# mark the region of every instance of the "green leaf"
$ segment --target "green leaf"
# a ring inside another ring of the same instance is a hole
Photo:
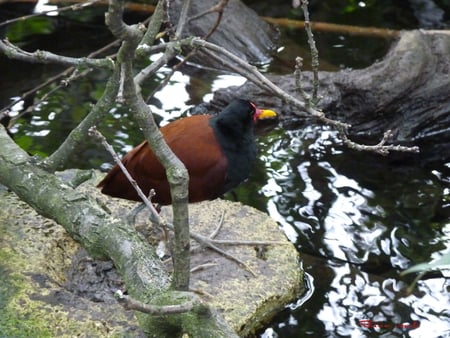
[[[440,258],[434,261],[427,263],[423,263],[415,265],[402,272],[401,275],[403,275],[415,272],[425,272],[433,270],[441,270],[450,269],[450,252],[449,252],[445,254]]]

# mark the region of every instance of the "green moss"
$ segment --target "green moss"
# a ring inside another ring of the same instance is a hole
[[[60,226],[41,217],[28,208],[11,193],[0,192],[0,337],[73,337],[78,336],[107,337],[128,337],[136,337],[138,328],[133,317],[125,313],[120,305],[96,302],[80,297],[75,297],[61,286],[67,278],[66,272],[72,261],[72,257],[79,247]]]
[[[35,314],[31,313],[21,306],[17,307],[12,301],[19,294],[24,290],[24,283],[26,283],[26,278],[19,274],[11,272],[11,268],[3,264],[0,264],[0,309],[1,313],[0,318],[0,337],[51,337],[50,331],[45,327],[45,323],[39,313]],[[8,266],[14,266],[14,256],[5,250],[0,250],[0,262],[8,262]]]

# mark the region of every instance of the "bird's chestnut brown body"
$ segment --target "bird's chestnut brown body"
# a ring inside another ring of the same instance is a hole
[[[189,201],[194,202],[213,199],[232,189],[248,177],[253,163],[256,157],[256,148],[253,131],[254,120],[265,113],[269,112],[269,117],[277,116],[273,111],[259,111],[251,102],[244,100],[235,100],[216,116],[206,115],[193,116],[174,121],[160,129],[167,144],[187,168],[189,175]],[[144,193],[148,195],[150,189],[155,189],[156,195],[152,198],[153,202],[166,205],[171,203],[170,190],[165,171],[146,141],[145,141],[125,155],[122,162]],[[116,164],[98,186],[102,188],[102,192],[112,196],[136,201],[140,200],[135,190]]]

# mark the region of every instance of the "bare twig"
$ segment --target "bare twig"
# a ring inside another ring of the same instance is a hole
[[[190,272],[193,273],[203,270],[213,267],[217,266],[219,264],[215,263],[203,263],[205,264],[198,265],[191,269]]]
[[[169,315],[185,313],[191,311],[195,306],[200,304],[199,300],[191,294],[186,292],[185,295],[191,299],[181,304],[175,305],[158,306],[144,303],[132,298],[129,296],[124,294],[121,290],[117,290],[114,294],[117,300],[125,309],[130,310],[135,310],[147,314],[160,316],[163,315]]]
[[[0,52],[2,52],[9,57],[12,58],[30,63],[59,64],[70,66],[88,66],[98,68],[102,68],[113,69],[115,63],[110,59],[106,58],[98,59],[94,59],[86,57],[78,58],[69,57],[58,55],[45,51],[38,50],[34,52],[28,52],[21,49],[15,45],[10,43],[7,39],[3,40],[0,40]]]
[[[350,140],[347,136],[345,132],[341,130],[340,133],[342,139],[345,145],[352,149],[359,151],[369,151],[377,153],[384,156],[389,155],[390,151],[405,152],[419,153],[420,151],[419,147],[415,146],[409,147],[398,145],[386,145],[387,141],[393,136],[391,129],[385,132],[382,139],[378,144],[374,145],[364,145],[356,143]]]
[[[142,191],[135,180],[131,176],[128,171],[125,167],[117,154],[114,149],[107,141],[105,137],[94,127],[89,128],[89,135],[100,142],[111,155],[113,157],[115,164],[117,164],[126,177],[128,181],[132,184],[140,198],[141,198],[143,202],[150,211],[152,221],[159,225],[166,226],[167,228],[167,225],[163,218],[160,216],[156,209],[146,196]]]
[[[229,0],[220,0],[217,4],[208,9],[203,12],[197,14],[192,17],[189,18],[189,22],[196,20],[208,14],[216,12],[220,14],[219,15],[221,14],[228,3]]]
[[[108,113],[115,103],[115,99],[117,96],[118,84],[120,74],[116,66],[105,87],[105,89],[101,97],[93,107],[87,116],[78,124],[76,128],[71,131],[69,135],[58,148],[57,150],[44,160],[44,165],[51,170],[56,170],[63,167],[68,159],[85,140],[84,139],[87,134],[90,127],[99,123],[107,113]]]
[[[290,242],[282,241],[271,241],[251,240],[223,240],[215,239],[211,241],[216,244],[219,244],[233,246],[245,245],[250,246],[259,246],[278,245],[291,245],[291,243]]]
[[[229,0],[220,0],[218,3],[207,10],[194,16],[190,18],[189,17],[189,22],[196,20],[200,18],[205,15],[216,12],[218,15],[215,23],[208,33],[203,37],[206,41],[216,30],[220,23],[223,16],[223,12]]]
[[[323,123],[334,126],[339,126],[346,129],[351,125],[338,121],[329,119],[319,110],[312,107],[308,107],[303,103],[277,86],[269,80],[254,67],[232,53],[221,47],[198,38],[195,38],[190,41],[194,45],[202,47],[221,55],[225,57],[238,65],[239,73],[245,77],[258,82],[260,86],[263,86],[287,102],[291,103],[302,110],[307,112],[310,115],[318,119]],[[299,112],[294,113],[300,116],[304,116],[306,115]]]
[[[163,55],[149,65],[143,69],[134,77],[136,85],[140,88],[145,80],[156,73],[158,70],[165,66],[170,59],[174,56],[174,53],[170,53],[167,51]]]
[[[220,219],[216,228],[209,236],[210,239],[214,239],[220,231],[221,228],[223,224],[225,213],[225,211],[223,211],[221,215]]]
[[[311,57],[311,63],[313,74],[313,91],[311,99],[311,104],[316,105],[319,100],[318,95],[319,79],[318,75],[319,71],[319,56],[312,31],[310,22],[309,17],[308,4],[308,0],[301,0],[301,7],[304,14],[305,20],[305,29],[307,33],[308,39],[308,43],[310,47]]]
[[[147,30],[144,35],[139,45],[146,45],[151,46],[154,44],[156,37],[159,32],[164,16],[164,1],[158,1],[158,3],[153,14],[150,19]],[[139,46],[136,52],[140,51],[139,50]]]
[[[211,249],[231,260],[234,261],[240,265],[253,275],[255,277],[258,275],[244,262],[240,259],[216,246],[215,244],[216,240],[212,240],[209,238],[205,236],[191,232],[190,234],[191,238],[192,238],[198,242],[202,247],[206,247]]]
[[[179,39],[182,37],[182,33],[187,22],[188,18],[188,14],[191,3],[191,0],[184,0],[177,25],[177,28],[175,34],[175,39]]]
[[[171,78],[178,69],[189,61],[189,59],[193,57],[197,52],[197,49],[195,49],[191,51],[183,58],[183,60],[174,66],[172,68],[170,72],[151,92],[147,97],[147,103],[150,99],[153,95],[167,85]],[[164,56],[167,59],[175,56],[175,51],[173,51],[172,55],[168,53],[165,53]]]
[[[215,53],[207,49],[202,49],[198,51],[200,52],[199,53],[205,54],[210,58],[214,60],[219,64],[220,64],[226,67],[232,71],[243,76],[247,79],[252,82],[263,90],[271,92],[271,89],[261,82],[250,72],[243,72],[242,68],[237,64],[229,61],[226,59],[221,57]]]
[[[81,2],[83,3],[78,3],[68,6],[49,10],[31,14],[8,20],[1,22],[0,23],[0,27],[7,25],[8,25],[15,22],[22,21],[35,17],[44,16],[51,13],[62,13],[66,11],[75,11],[80,10],[98,3],[101,1],[99,0],[90,0],[92,1]]]
[[[44,88],[59,80],[60,80],[60,84],[56,85],[53,89],[44,96],[34,103],[34,106],[44,101],[47,96],[51,93],[53,93],[62,88],[68,86],[72,82],[81,77],[86,75],[91,72],[93,68],[84,69],[82,73],[78,73],[78,68],[73,67],[69,67],[63,71],[49,78],[44,82],[33,88],[21,94],[21,96],[16,99],[12,100],[9,104],[0,109],[0,113],[8,110],[21,101],[23,101],[30,97],[43,88]],[[117,46],[119,41],[116,40],[89,54],[87,58],[93,58],[101,54],[112,47]],[[13,125],[18,118],[29,111],[25,111],[12,118],[9,124],[9,126]],[[106,58],[114,59],[115,55],[110,55]]]
[[[311,104],[309,95],[303,90],[302,85],[302,72],[303,60],[302,58],[298,56],[295,60],[296,61],[295,68],[295,72],[294,72],[296,88],[299,93],[303,99],[307,108]]]

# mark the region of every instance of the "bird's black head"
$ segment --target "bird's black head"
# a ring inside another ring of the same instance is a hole
[[[251,102],[247,100],[239,99],[235,99],[219,113],[219,115],[213,118],[211,122],[218,128],[230,134],[244,134],[248,132],[253,130],[253,123],[256,111],[257,111],[256,106]]]
[[[216,116],[210,119],[210,125],[214,132],[217,141],[227,159],[227,170],[226,177],[222,193],[226,192],[248,178],[252,166],[256,158],[256,147],[253,130],[256,120],[273,117],[277,114],[270,110],[260,110],[251,101],[240,99],[235,99]]]

